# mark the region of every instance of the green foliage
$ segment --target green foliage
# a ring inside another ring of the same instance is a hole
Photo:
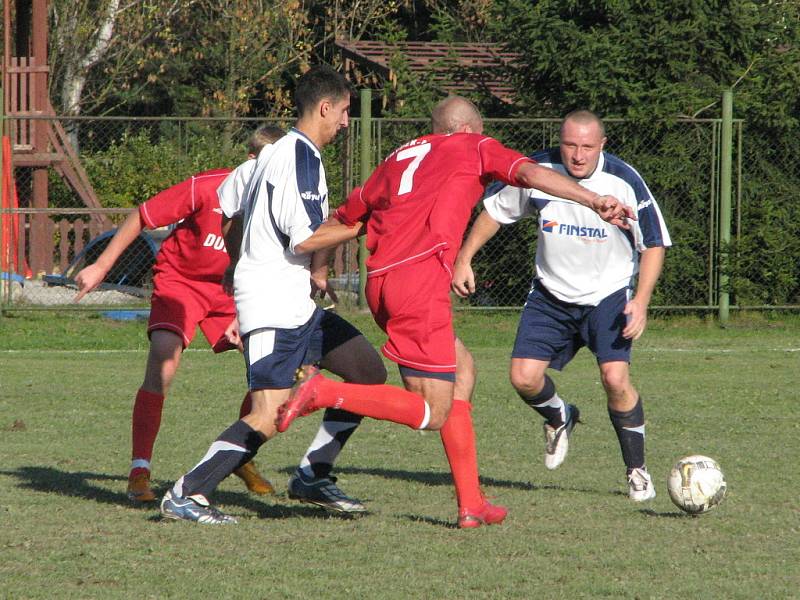
[[[193,132],[185,132],[181,138],[171,134],[168,125],[166,135],[160,136],[155,132],[144,129],[137,132],[126,132],[117,140],[112,141],[106,149],[86,154],[82,157],[83,165],[102,205],[107,208],[128,208],[136,206],[161,191],[198,172],[211,169],[236,166],[246,158],[244,150],[241,146],[221,148],[217,132],[198,128]],[[51,176],[51,207],[76,206],[76,199],[59,178]]]
[[[611,0],[576,1],[542,0],[534,5],[524,0],[499,0],[494,3],[493,37],[523,56],[515,73],[520,111],[552,111],[557,117],[577,107],[594,109],[605,116],[651,119],[655,117],[697,116],[718,103],[722,91],[742,80],[739,107],[746,114],[775,114],[778,104],[782,114],[792,113],[786,109],[798,105],[800,69],[796,4],[787,2],[682,2]]]

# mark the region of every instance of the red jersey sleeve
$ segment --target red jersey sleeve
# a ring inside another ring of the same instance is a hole
[[[486,137],[478,143],[478,152],[480,157],[483,175],[483,181],[487,183],[493,180],[499,180],[512,185],[516,183],[516,173],[520,166],[526,162],[535,163],[534,160],[506,147],[494,138]]]
[[[194,187],[196,183],[194,178],[190,178],[184,181],[164,190],[143,203],[139,207],[139,215],[147,228],[155,228],[175,223],[190,216],[198,210]]]
[[[349,195],[345,203],[335,210],[334,216],[338,221],[348,226],[352,226],[361,221],[366,221],[369,214],[370,210],[363,196],[363,187],[356,187]]]

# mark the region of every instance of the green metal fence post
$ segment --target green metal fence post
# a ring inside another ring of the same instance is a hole
[[[372,127],[371,104],[371,89],[361,89],[360,94],[360,122],[361,148],[360,177],[361,183],[365,182],[372,170],[372,150],[371,137]],[[359,250],[358,254],[359,266],[359,285],[358,306],[363,309],[367,307],[365,291],[367,277],[366,260],[367,256],[366,239],[363,235],[359,240]]]
[[[732,89],[723,91],[722,104],[722,125],[721,148],[719,229],[720,254],[719,297],[719,320],[721,325],[726,325],[729,318],[729,287],[730,259],[732,188],[732,160],[733,146],[732,142],[733,124],[733,98]]]

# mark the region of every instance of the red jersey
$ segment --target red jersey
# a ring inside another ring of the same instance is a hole
[[[450,135],[434,134],[417,138],[395,150],[372,174],[362,187],[355,189],[336,213],[337,220],[352,226],[359,220],[367,222],[367,247],[372,254],[367,261],[369,275],[377,275],[400,265],[423,260],[433,254],[441,254],[447,265],[452,265],[462,242],[472,209],[482,196],[486,185],[494,179],[513,184],[517,169],[525,162],[532,162],[529,158],[504,146],[495,139],[478,134],[459,133]]]
[[[140,217],[149,229],[177,223],[171,234],[163,241],[154,266],[155,273],[171,270],[188,279],[219,282],[229,262],[221,229],[222,215],[216,190],[231,171],[230,169],[217,169],[200,173],[159,193],[139,206]]]

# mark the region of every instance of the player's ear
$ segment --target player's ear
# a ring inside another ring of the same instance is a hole
[[[603,137],[601,140],[600,147],[601,152],[604,148],[605,144],[607,140],[607,137]]]
[[[329,99],[325,98],[320,101],[319,108],[319,112],[320,116],[324,118],[328,114],[332,108],[332,104]]]

